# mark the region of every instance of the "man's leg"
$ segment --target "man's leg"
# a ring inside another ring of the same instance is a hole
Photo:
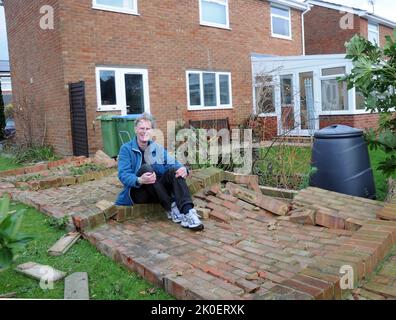
[[[170,211],[171,209],[171,204],[172,200],[169,193],[161,182],[158,180],[153,184],[143,185],[139,188],[131,189],[131,196],[135,203],[139,204],[142,203],[160,203],[165,210]],[[137,171],[137,176],[139,177],[143,174],[149,172],[155,172],[149,164],[145,164]]]

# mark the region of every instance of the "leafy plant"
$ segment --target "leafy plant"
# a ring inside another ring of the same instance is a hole
[[[64,230],[69,222],[69,217],[67,216],[63,216],[65,217],[59,218],[49,217],[45,219],[46,224],[49,226],[59,230]]]
[[[105,168],[104,166],[92,163],[88,163],[78,167],[70,167],[69,170],[72,175],[82,175],[89,172],[95,172],[104,170]]]
[[[346,81],[348,85],[348,89],[356,88],[364,96],[366,109],[372,112],[377,112],[380,114],[379,127],[377,130],[371,130],[367,132],[366,137],[371,149],[375,149],[379,148],[383,150],[387,153],[386,159],[380,163],[378,168],[388,177],[392,175],[396,172],[396,118],[394,109],[396,105],[396,44],[395,40],[396,36],[396,30],[395,28],[393,36],[386,36],[386,43],[383,49],[380,48],[359,35],[356,35],[346,44],[347,52],[346,58],[353,60],[353,68],[350,74],[338,80]]]
[[[22,182],[27,182],[35,180],[41,180],[39,179],[43,178],[41,174],[35,174],[31,175],[27,175],[21,176],[17,178],[17,181]]]
[[[46,145],[42,146],[32,146],[30,147],[20,146],[13,150],[13,152],[15,155],[15,162],[18,164],[22,164],[35,163],[43,161],[53,161],[59,159],[56,155],[52,146]]]
[[[15,212],[10,212],[9,209],[10,201],[8,197],[3,197],[0,201],[0,270],[8,268],[11,264],[14,258],[15,254],[17,250],[22,248],[29,242],[34,239],[32,236],[21,234],[19,231],[22,222],[24,211],[20,210]]]

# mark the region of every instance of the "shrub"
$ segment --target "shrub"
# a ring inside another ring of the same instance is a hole
[[[28,147],[20,146],[13,150],[15,157],[15,162],[18,164],[23,164],[34,163],[42,161],[53,161],[59,159],[55,154],[52,146],[45,145],[43,146],[36,146]]]

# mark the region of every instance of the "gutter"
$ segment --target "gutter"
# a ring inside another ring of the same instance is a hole
[[[305,45],[305,28],[304,15],[310,11],[312,7],[310,4],[306,4],[308,5],[308,8],[303,12],[301,16],[302,16],[302,21],[301,19],[302,25],[302,40],[303,56],[307,55],[306,54]]]

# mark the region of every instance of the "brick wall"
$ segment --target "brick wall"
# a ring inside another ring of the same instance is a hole
[[[36,68],[35,73],[51,82],[53,87],[49,92],[52,99],[42,99],[46,108],[57,111],[56,123],[50,122],[46,141],[56,145],[56,150],[63,154],[71,154],[69,114],[69,106],[66,94],[65,84],[82,80],[86,83],[87,120],[90,152],[94,152],[101,147],[100,123],[95,120],[97,116],[103,114],[97,112],[95,72],[95,65],[110,65],[147,68],[149,76],[150,103],[151,111],[157,119],[160,130],[165,130],[166,120],[214,118],[229,117],[232,127],[242,122],[252,111],[252,93],[250,52],[279,55],[298,55],[302,53],[301,20],[301,11],[292,10],[292,40],[284,40],[271,37],[270,5],[268,1],[254,0],[229,0],[230,22],[231,30],[199,26],[199,0],[180,1],[172,0],[162,0],[138,1],[140,16],[91,9],[92,0],[59,0],[61,5],[56,7],[63,21],[55,30],[57,45],[53,48],[48,48],[49,43],[40,49],[42,40],[36,39],[40,33],[37,29],[24,33],[31,25],[30,20],[23,20],[17,25],[12,23],[10,43],[11,51],[15,58],[10,64],[15,65],[18,58],[28,47],[35,48],[33,58]],[[231,71],[232,79],[233,110],[200,111],[188,111],[185,72],[188,69]],[[6,14],[9,21],[20,14],[16,11],[22,4],[22,0],[6,1]],[[45,95],[46,86],[36,86],[37,95]],[[49,64],[39,58],[48,55],[54,60]],[[15,42],[25,42],[30,43],[21,49]],[[18,78],[23,71],[14,69],[14,75]],[[45,1],[53,4],[58,1]]]
[[[367,39],[368,35],[368,21],[355,15],[353,17],[353,29],[341,29],[340,24],[341,19],[345,14],[333,9],[318,6],[314,6],[304,17],[306,54],[326,54],[345,53],[345,42],[349,41],[355,34],[360,34]],[[390,35],[393,33],[393,29],[382,25],[381,24],[379,29],[380,35],[380,46],[384,46],[385,42],[385,35]]]
[[[345,53],[345,48],[344,43],[350,39],[354,34],[359,33],[360,26],[358,17],[354,15],[353,29],[342,29],[340,26],[340,20],[345,15],[336,10],[317,6],[313,6],[311,10],[304,16],[305,32],[305,47],[307,55],[316,54],[322,54]]]
[[[68,92],[64,85],[64,80],[62,60],[62,46],[60,34],[61,30],[60,20],[61,6],[59,0],[4,0],[7,27],[14,103],[23,106],[25,100],[28,104],[33,104],[44,113],[30,112],[29,116],[33,124],[33,135],[39,137],[46,132],[46,143],[54,145],[57,152],[70,153],[71,148],[70,125],[70,119],[68,103]],[[50,5],[55,9],[54,30],[41,30],[40,25],[40,8],[44,5]],[[17,114],[16,119],[17,138],[21,140],[24,136],[23,132],[28,133],[26,122],[19,119]],[[44,130],[44,122],[46,118],[46,127]]]
[[[324,115],[320,116],[320,129],[324,128],[328,126],[336,124],[340,124],[349,126],[362,129],[377,128],[378,126],[378,121],[379,117],[378,114],[361,114],[359,115]]]

